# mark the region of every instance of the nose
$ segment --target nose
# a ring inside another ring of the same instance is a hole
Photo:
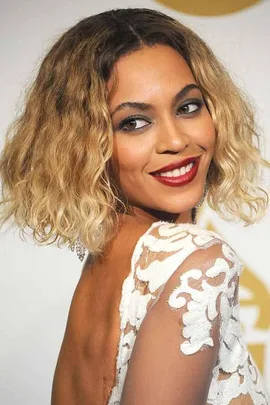
[[[181,127],[177,121],[170,118],[164,120],[160,123],[156,140],[156,153],[175,153],[183,152],[190,142],[190,139],[187,133]]]

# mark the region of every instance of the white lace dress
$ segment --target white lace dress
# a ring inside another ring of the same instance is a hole
[[[239,317],[238,288],[242,265],[232,249],[218,234],[191,224],[172,224],[161,221],[153,223],[137,242],[132,256],[130,273],[123,283],[120,305],[120,325],[121,329],[117,361],[116,384],[111,393],[108,405],[119,405],[124,390],[129,399],[134,394],[137,398],[131,403],[186,404],[194,403],[194,395],[206,400],[198,402],[213,405],[228,405],[241,404],[270,405],[269,399],[262,377],[247,348],[242,333]],[[143,399],[140,400],[140,391]]]

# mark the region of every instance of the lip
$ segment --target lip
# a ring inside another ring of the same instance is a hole
[[[191,163],[195,162],[201,156],[194,156],[185,159],[179,162],[173,163],[150,173],[151,174],[153,175],[158,174],[164,172],[171,171],[175,169],[181,168],[181,167],[189,165]]]
[[[159,182],[165,185],[172,187],[177,187],[185,185],[189,183],[196,177],[198,170],[200,159],[201,158],[197,158],[195,161],[193,166],[190,171],[182,175],[175,177],[171,176],[169,177],[161,176],[156,174],[152,174],[153,178],[157,180]]]

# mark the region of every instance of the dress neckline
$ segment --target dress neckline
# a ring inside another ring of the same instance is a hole
[[[136,258],[136,254],[139,250],[143,240],[145,236],[149,234],[151,230],[159,224],[176,225],[183,227],[181,226],[198,226],[197,224],[189,223],[172,223],[165,221],[159,220],[161,221],[154,221],[138,239],[133,250],[130,262],[130,270],[128,274],[124,279],[122,283],[121,293],[119,310],[120,309],[123,296],[124,285],[128,279],[132,276],[133,276],[135,269]],[[121,322],[121,312],[120,314],[120,324]]]
[[[189,223],[176,223],[164,221],[160,220],[161,221],[154,221],[138,239],[133,250],[130,262],[130,270],[128,274],[124,280],[122,285],[120,302],[120,304],[123,296],[123,290],[124,284],[133,274],[135,270],[136,257],[136,253],[139,251],[143,240],[146,235],[148,235],[153,228],[160,224],[173,225],[177,225],[181,227],[187,226],[188,227],[198,227],[198,225],[197,224]]]

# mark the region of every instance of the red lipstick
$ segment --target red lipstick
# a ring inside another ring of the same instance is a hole
[[[151,173],[155,175],[155,174],[163,172],[171,171],[178,168],[189,165],[191,163],[196,162],[194,161],[200,157],[201,156],[194,156],[181,160],[183,161],[173,163],[164,167],[161,168]]]
[[[161,169],[157,171],[152,173],[152,175],[156,180],[165,185],[171,186],[172,187],[176,187],[181,186],[187,184],[192,181],[195,177],[198,171],[199,164],[200,158],[198,157],[192,157],[184,160],[180,162],[166,166]],[[190,163],[194,163],[191,169],[186,173],[185,174],[174,177],[175,176],[160,176],[160,173],[165,172],[172,171],[172,170],[181,168],[181,167],[189,165]]]

